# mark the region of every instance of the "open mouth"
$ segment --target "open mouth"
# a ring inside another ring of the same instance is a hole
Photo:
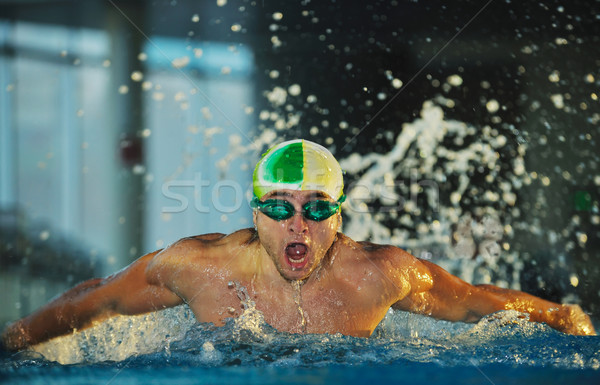
[[[301,243],[291,243],[286,246],[285,250],[285,254],[287,262],[294,269],[300,269],[305,267],[308,261],[307,256],[308,248],[305,244]]]

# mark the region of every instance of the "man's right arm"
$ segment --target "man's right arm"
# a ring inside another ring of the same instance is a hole
[[[71,332],[91,326],[95,322],[117,315],[135,315],[178,305],[182,303],[182,299],[164,286],[158,286],[147,282],[146,268],[148,264],[158,252],[142,257],[120,272],[103,279],[94,279],[84,282],[69,290],[46,305],[28,316],[9,325],[3,332],[1,337],[4,347],[9,350],[19,350]]]

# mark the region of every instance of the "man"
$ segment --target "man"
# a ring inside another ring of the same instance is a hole
[[[390,307],[452,321],[475,322],[483,316],[501,310],[512,309],[529,314],[530,321],[543,322],[560,331],[578,335],[596,334],[590,319],[578,306],[556,304],[525,293],[486,285],[473,286],[448,273],[433,263],[415,258],[400,248],[355,241],[339,232],[341,222],[340,205],[344,198],[342,171],[331,153],[317,144],[302,139],[283,143],[269,150],[258,163],[254,172],[253,229],[244,229],[228,235],[210,234],[183,239],[166,248],[142,257],[120,272],[103,279],[92,279],[75,287],[32,314],[10,325],[1,336],[7,349],[17,350],[91,325],[117,314],[130,315],[153,311],[187,303],[199,321],[223,325],[227,318],[239,316],[244,311],[235,287],[243,286],[268,323],[279,330],[295,333],[336,333],[364,337],[369,337]]]

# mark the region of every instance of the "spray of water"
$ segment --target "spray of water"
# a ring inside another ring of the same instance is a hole
[[[294,290],[293,297],[298,310],[298,312],[301,318],[301,327],[302,333],[306,333],[307,323],[302,306],[302,302],[301,289],[304,281],[296,280],[291,283]]]
[[[263,313],[256,308],[256,303],[251,298],[246,288],[237,281],[229,281],[229,286],[235,289],[239,299],[243,310],[242,314],[234,320],[234,324],[233,335],[235,339],[247,338],[249,333],[252,338],[263,338],[267,335],[264,332],[264,327],[266,324]]]
[[[403,125],[391,150],[386,153],[353,154],[339,162],[349,175],[358,176],[348,185],[345,209],[344,232],[355,239],[368,239],[374,242],[391,243],[408,249],[419,257],[430,259],[435,256],[437,262],[461,277],[470,281],[508,285],[518,288],[518,278],[521,268],[515,254],[509,252],[513,218],[510,213],[516,202],[519,189],[528,182],[523,157],[526,152],[526,144],[516,144],[518,155],[512,159],[502,159],[503,148],[512,145],[505,136],[489,127],[480,129],[463,122],[445,119],[442,106],[447,100],[440,98],[435,101],[425,101],[419,119]],[[513,267],[509,275],[496,274],[495,279],[483,269],[497,272],[500,261],[510,262]],[[473,175],[485,180],[484,185],[473,185]]]
[[[59,337],[33,347],[34,351],[43,355],[47,360],[67,364],[83,362],[122,361],[133,355],[139,355],[167,349],[172,342],[183,339],[190,327],[196,323],[195,317],[189,308],[181,306],[179,307],[136,316],[116,316],[85,330],[79,331],[67,336]]]

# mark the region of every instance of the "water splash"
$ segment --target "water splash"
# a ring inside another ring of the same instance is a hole
[[[510,252],[510,240],[513,234],[511,210],[515,205],[519,189],[527,183],[528,175],[525,170],[523,157],[527,149],[525,144],[509,143],[508,138],[490,127],[476,128],[463,122],[445,119],[441,104],[446,104],[445,98],[424,102],[420,119],[404,124],[391,150],[386,153],[353,154],[339,162],[353,180],[348,184],[346,202],[344,206],[344,232],[355,239],[368,239],[373,242],[390,243],[406,248],[417,256],[429,259],[436,253],[447,259],[438,262],[452,272],[472,282],[510,285],[517,290],[521,266],[514,252]],[[514,265],[510,273],[498,274],[494,279],[478,267],[499,272],[498,263],[508,260]],[[517,155],[510,160],[501,159],[501,153],[506,152],[515,145]],[[473,183],[473,178],[484,179],[484,184]]]
[[[47,360],[67,364],[83,362],[116,361],[122,361],[131,356],[150,353],[167,348],[172,342],[183,339],[190,327],[196,323],[194,315],[188,307],[178,307],[136,316],[116,316],[90,328],[66,336],[58,337],[33,347],[34,351],[44,356]]]
[[[304,282],[299,280],[295,280],[291,282],[292,289],[294,289],[293,298],[297,306],[298,311],[301,318],[301,330],[304,335],[307,331],[307,323],[302,306],[302,300],[301,289]]]
[[[234,326],[233,331],[233,335],[236,340],[240,340],[249,339],[253,340],[258,339],[264,339],[268,337],[264,330],[266,325],[263,313],[256,308],[256,304],[249,295],[247,289],[237,281],[231,281],[227,284],[230,288],[234,288],[240,300],[243,311],[241,315],[233,320]]]
[[[316,334],[294,334],[278,331],[266,324],[262,325],[259,335],[250,331],[255,327],[230,318],[222,328],[207,324],[192,323],[182,339],[168,343],[167,347],[133,354],[125,353],[130,348],[125,344],[115,344],[102,349],[91,343],[79,339],[65,347],[85,352],[67,363],[96,363],[116,360],[120,357],[127,357],[126,365],[134,367],[164,366],[181,367],[226,367],[230,366],[259,367],[320,367],[334,365],[385,365],[423,363],[435,363],[446,367],[496,364],[501,363],[510,367],[519,366],[600,370],[600,339],[593,337],[578,337],[562,334],[542,324],[528,322],[527,317],[515,311],[500,312],[486,317],[476,324],[442,321],[401,311],[390,310],[371,338]],[[172,326],[185,314],[192,314],[185,305],[162,313],[163,331],[153,330],[156,335],[144,337],[164,342],[166,336],[172,336]],[[39,355],[28,353],[0,363],[0,373],[7,368],[12,370],[47,364]],[[127,323],[120,323],[113,331],[113,336],[132,334],[130,328],[139,329],[145,321],[138,317]],[[99,328],[90,329],[88,340],[101,340],[105,331]],[[53,360],[52,356],[46,355],[46,359]]]

